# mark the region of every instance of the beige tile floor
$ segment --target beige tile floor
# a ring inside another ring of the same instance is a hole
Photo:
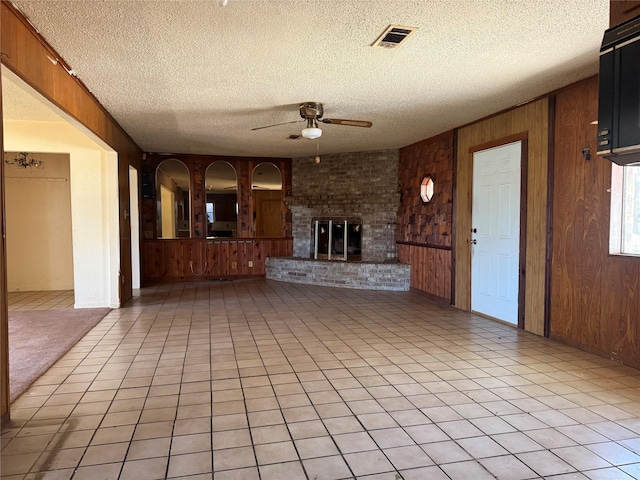
[[[58,479],[123,479],[260,480],[331,479],[409,480],[556,479],[640,479],[640,372],[580,351],[453,308],[413,292],[376,292],[327,288],[254,280],[224,283],[177,284],[143,289],[131,306],[113,311],[12,405],[12,421],[2,432],[2,478],[7,480]]]
[[[54,309],[73,308],[74,302],[74,294],[73,290],[63,290],[61,291],[37,291],[9,292],[8,297],[9,311],[49,310]]]

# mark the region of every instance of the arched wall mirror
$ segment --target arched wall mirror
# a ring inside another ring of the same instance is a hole
[[[272,163],[264,162],[256,166],[252,173],[252,191],[254,219],[254,232],[257,237],[280,237],[283,235],[282,230],[282,176],[280,170]]]
[[[207,168],[205,174],[205,189],[207,224],[207,238],[224,237],[237,237],[238,202],[237,201],[237,175],[235,169],[228,163],[224,161],[216,161]]]
[[[190,173],[185,164],[175,159],[166,159],[159,164],[156,171],[156,196],[158,204],[157,213],[157,237],[163,239],[190,238]]]

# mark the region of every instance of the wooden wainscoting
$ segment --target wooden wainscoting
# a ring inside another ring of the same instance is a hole
[[[143,285],[161,282],[192,281],[207,279],[227,279],[265,275],[265,259],[270,256],[286,257],[292,255],[294,240],[290,237],[283,238],[243,239],[230,238],[226,239],[181,239],[145,240],[142,245],[142,281]]]
[[[452,271],[451,267],[452,263],[452,252],[451,248],[434,247],[425,245],[420,245],[403,242],[397,242],[397,249],[399,262],[411,265],[411,288],[412,288],[450,300],[452,297]]]

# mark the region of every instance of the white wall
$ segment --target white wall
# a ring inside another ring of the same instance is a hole
[[[25,169],[14,166],[5,166],[5,179],[7,243],[7,261],[8,291],[73,290],[73,274],[70,175],[69,155],[53,154],[37,154],[28,158],[44,161],[44,168],[29,168]],[[16,157],[17,153],[7,153],[4,157],[10,160]]]
[[[141,277],[140,273],[141,269],[140,261],[139,236],[139,199],[138,201],[139,190],[138,171],[133,167],[129,166],[130,205],[131,244],[132,285],[133,290],[141,288]]]
[[[24,151],[33,152],[68,153],[70,160],[70,174],[73,262],[73,272],[76,308],[83,308],[107,306],[114,308],[120,307],[118,281],[120,259],[119,250],[118,193],[117,154],[102,147],[70,124],[63,122],[40,122],[4,120],[4,143],[6,151]]]

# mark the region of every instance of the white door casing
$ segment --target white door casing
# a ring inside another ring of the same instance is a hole
[[[473,153],[473,175],[471,289],[471,310],[517,325],[518,321],[519,268],[520,256],[520,205],[522,141],[508,144]]]

